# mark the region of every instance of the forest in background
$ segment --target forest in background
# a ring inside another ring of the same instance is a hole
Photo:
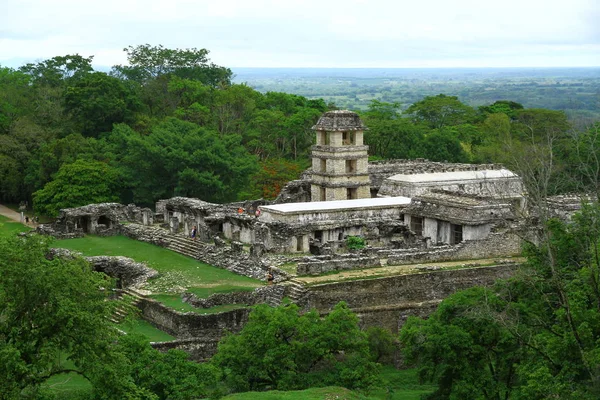
[[[310,150],[315,137],[311,128],[325,111],[347,106],[341,99],[308,98],[303,95],[264,90],[259,84],[234,83],[232,69],[211,63],[206,49],[168,49],[161,46],[142,45],[125,49],[129,65],[115,65],[109,73],[93,70],[92,59],[74,55],[59,56],[15,69],[0,67],[0,201],[14,203],[27,200],[33,203],[37,213],[53,216],[59,209],[107,201],[153,206],[156,200],[176,196],[196,197],[207,201],[218,202],[275,197],[285,183],[298,177],[310,164]],[[431,81],[429,92],[415,93],[411,105],[383,97],[365,99],[367,107],[359,111],[369,129],[365,134],[371,159],[416,158],[453,162],[500,162],[521,172],[524,157],[533,163],[532,150],[537,151],[539,164],[552,159],[548,193],[596,189],[595,182],[583,178],[593,173],[581,160],[596,155],[598,126],[593,118],[585,121],[570,118],[564,110],[528,107],[510,98],[495,97],[475,107],[462,100],[458,83],[454,90]],[[581,87],[586,95],[594,91],[589,83]],[[594,82],[594,70],[590,68],[590,82]]]
[[[600,68],[410,68],[233,68],[235,83],[245,83],[261,92],[276,91],[296,94],[311,98],[321,98],[328,102],[333,102],[340,108],[358,111],[367,109],[372,100],[401,104],[403,110],[424,97],[442,93],[456,96],[467,105],[475,107],[509,99],[530,108],[544,108],[564,111],[572,121],[582,125],[600,119]]]

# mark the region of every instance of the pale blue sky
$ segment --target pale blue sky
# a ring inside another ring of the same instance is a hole
[[[146,43],[174,48],[207,48],[214,63],[230,67],[533,67],[600,66],[600,0],[504,0],[495,2],[483,0],[238,0],[147,0],[139,1],[119,0],[90,1],[84,0],[3,0],[0,15],[0,65],[15,67],[27,62],[68,54],[95,55],[95,65],[109,66],[126,62],[124,47]]]

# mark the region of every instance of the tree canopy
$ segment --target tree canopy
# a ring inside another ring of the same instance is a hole
[[[369,348],[366,334],[359,329],[357,316],[349,310],[345,303],[340,303],[322,320],[316,311],[300,314],[297,306],[293,304],[276,308],[272,308],[266,305],[258,305],[250,315],[249,321],[238,335],[230,335],[221,341],[217,352],[212,361],[222,372],[228,385],[236,391],[275,389],[284,390],[300,389],[315,386],[340,385],[350,388],[367,388],[376,382],[377,378],[378,365],[370,361]]]
[[[428,320],[409,318],[401,333],[400,338],[408,361],[418,365],[422,379],[437,383],[439,389],[429,398],[444,399],[497,399],[501,398],[530,399],[556,398],[567,399],[596,399],[600,394],[600,349],[598,344],[600,337],[600,290],[598,249],[600,244],[600,206],[596,204],[583,207],[581,215],[576,215],[571,223],[549,220],[538,245],[530,244],[526,250],[527,261],[513,278],[499,282],[491,289],[475,288],[455,294],[446,299]]]

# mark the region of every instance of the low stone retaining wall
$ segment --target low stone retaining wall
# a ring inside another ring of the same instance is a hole
[[[381,267],[383,261],[387,265],[393,266],[397,265],[416,264],[450,261],[471,260],[485,258],[505,257],[520,254],[522,239],[515,234],[509,233],[495,233],[482,240],[465,241],[457,245],[434,246],[429,248],[413,249],[391,249],[379,250],[375,248],[366,248],[357,254],[335,254],[326,256],[304,257],[298,262],[297,271],[298,276],[317,275],[338,271]]]
[[[205,299],[199,298],[195,295],[191,293],[186,293],[183,295],[182,300],[198,308],[209,308],[222,305],[233,304],[244,304],[249,306],[263,303],[267,303],[270,298],[280,302],[285,292],[285,287],[273,285],[275,286],[260,287],[252,291],[242,291],[226,293],[215,293]]]
[[[151,346],[160,351],[167,351],[171,349],[175,349],[184,351],[190,355],[191,360],[199,362],[204,362],[211,358],[217,351],[218,344],[219,340],[212,338],[199,337],[199,338],[182,339],[166,342],[151,342]]]
[[[237,332],[242,329],[248,318],[249,309],[244,308],[220,313],[210,314],[199,314],[192,312],[182,313],[169,308],[153,299],[145,298],[140,301],[139,306],[143,318],[158,328],[174,336],[179,339],[184,339],[201,337],[208,340],[218,340],[228,332]]]
[[[433,310],[440,301],[459,290],[465,289],[473,286],[486,286],[501,278],[508,278],[519,267],[513,264],[488,267],[475,267],[456,270],[446,270],[361,280],[322,284],[309,287],[307,298],[307,308],[315,308],[322,313],[328,313],[339,301],[345,301],[351,309],[357,313],[365,325],[378,325],[397,332],[408,315],[426,315]]]
[[[345,254],[341,255],[320,257],[307,257],[297,264],[297,272],[298,276],[315,275],[319,275],[330,272],[368,268],[376,267],[380,267],[379,257],[371,256],[362,256],[355,254]]]
[[[140,286],[145,283],[148,279],[158,275],[157,271],[148,267],[143,263],[139,263],[130,258],[119,256],[91,256],[85,257],[78,252],[60,248],[54,248],[50,249],[52,256],[71,258],[77,256],[82,257],[92,265],[95,271],[102,272],[114,278],[118,279],[119,286],[122,288],[135,288]]]
[[[158,272],[142,263],[135,262],[134,260],[126,257],[116,256],[94,256],[84,258],[93,265],[95,270],[105,273],[110,276],[119,279],[121,288],[135,288],[141,286],[149,279],[158,276]]]

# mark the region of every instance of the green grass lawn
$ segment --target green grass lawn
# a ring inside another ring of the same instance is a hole
[[[90,398],[92,391],[92,384],[82,376],[74,372],[63,374],[53,376],[46,381],[43,386],[51,390],[51,392],[55,395],[57,399],[81,399]]]
[[[87,256],[107,255],[116,256],[125,256],[146,264],[160,273],[160,277],[150,281],[144,288],[158,294],[179,293],[187,291],[210,294],[220,290],[219,288],[228,288],[227,291],[242,290],[249,290],[264,285],[261,281],[236,274],[226,270],[212,266],[163,248],[147,243],[138,241],[122,236],[102,237],[89,235],[81,238],[61,240],[56,242],[54,246],[78,251]]]
[[[356,400],[420,400],[422,395],[431,393],[435,388],[433,385],[421,385],[418,381],[416,369],[399,370],[391,366],[384,366],[380,375],[384,382],[382,386],[372,390],[367,394],[351,391],[347,389],[338,387],[313,388],[300,391],[289,391],[249,392],[230,395],[222,398],[228,400],[316,400],[332,399],[343,400],[341,399]]]
[[[134,320],[129,320],[121,323],[117,325],[118,329],[119,329],[127,333],[137,333],[146,336],[150,341],[155,342],[173,341],[175,338],[167,333],[160,330],[152,325],[146,321],[142,319],[136,319]]]
[[[32,229],[18,222],[12,220],[4,216],[0,215],[0,238],[13,236],[21,232],[26,232]]]
[[[365,399],[367,398],[347,389],[339,387],[325,387],[323,388],[315,388],[299,391],[286,391],[250,392],[235,394],[223,397],[223,400],[356,400]]]

